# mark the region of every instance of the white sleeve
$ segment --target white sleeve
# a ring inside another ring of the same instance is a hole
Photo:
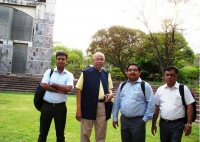
[[[188,105],[194,102],[195,101],[188,87],[184,85],[184,96],[186,104]]]

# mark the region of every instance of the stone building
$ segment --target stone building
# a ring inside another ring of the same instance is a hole
[[[55,6],[56,0],[0,0],[0,75],[4,75],[31,76],[39,76],[43,74],[46,69],[50,68],[52,51],[53,39],[53,34],[55,15]]]

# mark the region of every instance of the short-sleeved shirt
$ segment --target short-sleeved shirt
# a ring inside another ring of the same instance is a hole
[[[185,110],[179,90],[179,84],[177,81],[174,86],[170,89],[167,85],[168,84],[162,85],[164,86],[159,87],[155,95],[155,101],[156,105],[159,105],[160,111],[160,116],[164,119],[171,120],[175,120],[180,118],[184,118],[185,116]],[[185,101],[187,105],[192,103],[195,101],[191,94],[191,93],[187,86],[184,86],[184,93]]]
[[[75,87],[81,90],[82,90],[83,86],[83,79],[84,81],[83,73],[81,73],[81,75]],[[104,98],[104,92],[102,82],[100,79],[99,95],[98,99],[101,100]],[[113,88],[113,85],[112,80],[110,74],[108,74],[108,88],[109,90]]]
[[[73,74],[65,69],[63,71],[61,74],[58,72],[57,68],[54,68],[54,70],[50,78],[50,73],[51,69],[46,70],[46,72],[45,72],[42,80],[41,83],[54,83],[62,85],[71,85],[73,89],[74,85],[74,78]],[[61,94],[53,92],[47,91],[46,92],[43,99],[48,102],[53,103],[59,103],[66,102],[67,98],[67,95],[65,94]]]

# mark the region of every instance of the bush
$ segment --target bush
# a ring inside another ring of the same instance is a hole
[[[187,83],[194,84],[198,84],[199,76],[199,67],[189,66],[185,66],[187,67],[182,67],[184,68],[179,69],[179,73],[177,74],[179,74],[178,81],[185,84]]]
[[[113,80],[124,80],[125,79],[124,76],[119,68],[115,67],[113,67],[111,72],[111,76]]]
[[[141,70],[141,74],[140,77],[144,80],[150,80],[150,73],[149,72],[145,70]]]

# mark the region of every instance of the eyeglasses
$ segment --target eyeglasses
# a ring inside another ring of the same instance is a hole
[[[140,70],[134,69],[129,69],[128,72],[138,72]]]
[[[175,77],[174,76],[176,75],[174,74],[165,74],[165,76]]]
[[[102,58],[96,58],[93,60],[98,61],[104,61],[104,59]]]

